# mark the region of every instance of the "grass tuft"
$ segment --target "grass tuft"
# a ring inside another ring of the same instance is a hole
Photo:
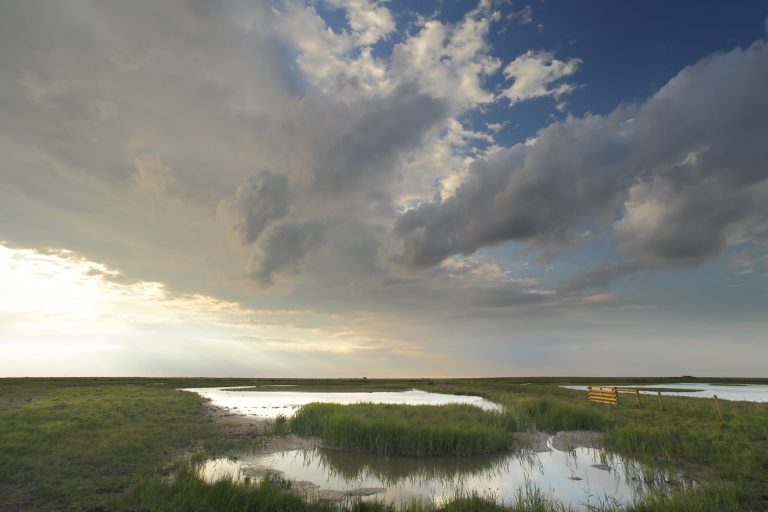
[[[392,455],[413,456],[456,456],[492,453],[510,449],[509,428],[514,425],[506,413],[486,411],[472,405],[412,406],[385,404],[356,404],[348,405],[313,403],[303,406],[290,421],[290,429],[296,433],[321,437],[332,446],[384,456]]]

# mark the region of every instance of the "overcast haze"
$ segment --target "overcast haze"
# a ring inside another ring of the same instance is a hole
[[[768,10],[767,2],[419,2],[354,0],[278,1],[63,1],[0,1],[0,376],[77,375],[295,376],[709,375],[766,377],[768,349]]]

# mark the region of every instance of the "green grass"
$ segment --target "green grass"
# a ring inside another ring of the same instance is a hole
[[[589,403],[585,392],[566,389],[550,384],[536,384],[524,385],[513,379],[435,381],[422,388],[430,391],[477,394],[505,405],[514,411],[520,429],[533,427],[551,433],[561,430],[588,429],[606,433],[606,446],[623,455],[633,457],[653,466],[672,469],[698,481],[698,492],[680,492],[668,497],[655,496],[637,510],[768,510],[768,404],[725,401],[719,403],[725,418],[719,419],[713,400],[664,396],[661,411],[655,397],[643,396],[639,406],[631,396],[618,407]],[[650,382],[676,382],[680,379],[583,379],[583,383],[628,385]],[[715,504],[711,507],[703,502]]]
[[[227,437],[207,418],[203,400],[195,394],[174,391],[174,387],[245,386],[272,384],[300,384],[305,388],[320,386],[326,389],[399,389],[415,387],[429,391],[483,396],[510,408],[501,425],[502,433],[533,428],[553,433],[563,429],[590,429],[605,432],[608,446],[623,455],[689,475],[699,483],[694,491],[679,490],[668,496],[657,494],[628,509],[633,511],[768,510],[768,404],[720,401],[724,417],[721,421],[711,400],[664,397],[664,412],[650,396],[639,406],[631,400],[617,408],[587,402],[586,393],[559,388],[553,381],[632,385],[632,379],[538,379],[388,380],[316,380],[312,381],[260,379],[0,379],[0,510],[37,511],[59,510],[78,511],[102,505],[113,510],[208,510],[194,505],[184,509],[169,490],[166,466],[181,455],[196,451],[208,455],[243,452],[259,439]],[[557,510],[556,504],[519,501],[516,508],[499,507],[486,497],[460,496],[443,510]],[[217,510],[261,510],[257,508],[237,508],[236,496],[246,491],[201,483],[188,483],[198,487],[200,492],[219,496]],[[388,510],[382,505],[360,505],[360,510]],[[277,504],[296,503],[291,496],[275,498]],[[678,382],[682,379],[646,379],[642,382]],[[274,428],[280,433],[290,424],[280,422]],[[444,420],[432,417],[437,426]],[[201,504],[210,498],[199,497]]]
[[[241,448],[227,443],[204,413],[202,398],[192,393],[176,391],[163,386],[134,384],[90,385],[70,385],[59,383],[8,384],[0,380],[0,509],[41,510],[75,510],[107,504],[112,496],[123,494],[141,468],[163,462],[184,451],[199,449],[210,451]]]
[[[346,405],[319,403],[312,403],[302,407],[289,421],[291,430],[299,434],[317,436],[333,446],[383,456],[393,455],[412,456],[464,456],[498,452],[510,448],[509,430],[512,425],[506,414],[488,411],[469,405],[420,406],[384,404],[358,404]]]

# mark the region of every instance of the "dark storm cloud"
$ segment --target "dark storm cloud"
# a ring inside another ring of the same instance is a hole
[[[768,46],[758,42],[750,48],[712,56],[682,71],[643,105],[620,107],[607,116],[591,116],[555,123],[539,132],[535,144],[503,150],[473,164],[469,177],[453,197],[426,202],[398,217],[392,233],[403,245],[398,261],[407,267],[422,268],[435,265],[454,254],[471,254],[479,248],[509,240],[523,242],[543,255],[567,249],[586,230],[612,223],[614,236],[630,266],[694,266],[718,254],[729,242],[765,238],[768,224],[768,100]],[[591,277],[598,280],[620,273],[625,267],[606,268]]]
[[[425,135],[438,123],[446,119],[449,114],[449,105],[446,101],[420,91],[415,85],[405,84],[385,95],[380,95],[348,105],[338,103],[336,112],[328,113],[345,120],[344,126],[338,126],[339,133],[331,133],[333,139],[323,148],[315,170],[315,187],[321,191],[334,194],[342,194],[366,185],[365,180],[381,185],[383,181],[390,178],[396,167],[395,158],[404,152],[418,148],[422,145]],[[318,130],[323,130],[324,126],[317,126]]]
[[[263,285],[271,285],[275,274],[297,272],[301,267],[301,260],[311,249],[327,244],[335,262],[347,270],[359,266],[353,259],[359,256],[358,241],[351,241],[339,230],[327,233],[324,226],[347,223],[350,219],[364,219],[371,224],[381,221],[382,215],[389,215],[392,197],[389,189],[399,162],[410,151],[420,149],[426,134],[449,115],[447,102],[420,91],[413,85],[404,85],[385,93],[347,103],[322,96],[313,96],[300,104],[300,126],[288,122],[282,127],[288,132],[295,130],[306,135],[312,157],[291,187],[286,176],[266,171],[250,177],[238,187],[235,197],[219,204],[220,216],[244,245],[255,244],[250,268],[246,273],[247,280]],[[366,239],[369,252],[375,253],[379,240]]]
[[[265,229],[281,220],[288,214],[291,204],[292,196],[286,176],[263,170],[259,173],[250,176],[238,187],[234,199],[222,201],[219,205],[219,213],[240,242],[246,245],[254,243]]]
[[[324,242],[326,227],[321,223],[314,222],[305,224],[297,224],[290,221],[277,226],[266,234],[264,239],[252,256],[245,278],[249,281],[261,286],[267,286],[273,284],[273,275],[278,272],[289,273],[298,272],[301,261],[309,252],[318,247]]]

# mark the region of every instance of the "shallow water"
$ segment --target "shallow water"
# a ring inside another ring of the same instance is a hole
[[[497,404],[476,396],[452,395],[433,393],[415,390],[391,392],[319,392],[283,390],[279,391],[237,391],[243,388],[190,388],[185,390],[195,392],[211,400],[213,404],[237,414],[267,418],[274,418],[280,415],[291,416],[300,406],[313,402],[348,404],[362,402],[421,405],[467,404],[478,406],[487,410],[499,410]]]
[[[600,449],[579,448],[569,451],[555,450],[550,443],[548,452],[455,458],[448,457],[434,458],[379,457],[329,449],[291,450],[234,460],[226,459],[209,460],[201,468],[201,476],[210,481],[228,476],[236,480],[262,477],[266,474],[275,472],[297,483],[292,487],[305,490],[308,497],[329,497],[344,501],[356,499],[378,499],[400,504],[414,500],[430,501],[437,504],[450,500],[458,493],[476,492],[503,502],[512,502],[520,490],[534,486],[550,496],[577,510],[588,510],[590,505],[622,504],[630,502],[656,485],[665,485],[663,475],[651,472],[636,462],[618,457]]]
[[[681,383],[668,384],[630,385],[630,387],[645,388],[664,388],[663,395],[699,398],[711,398],[716,395],[719,399],[737,401],[745,401],[765,403],[768,402],[768,385],[748,384],[725,385],[721,384]],[[568,385],[562,387],[570,389],[581,390],[587,390],[587,386]],[[656,394],[655,390],[646,392],[641,391],[642,394]],[[666,391],[666,390],[680,389],[682,391]]]

